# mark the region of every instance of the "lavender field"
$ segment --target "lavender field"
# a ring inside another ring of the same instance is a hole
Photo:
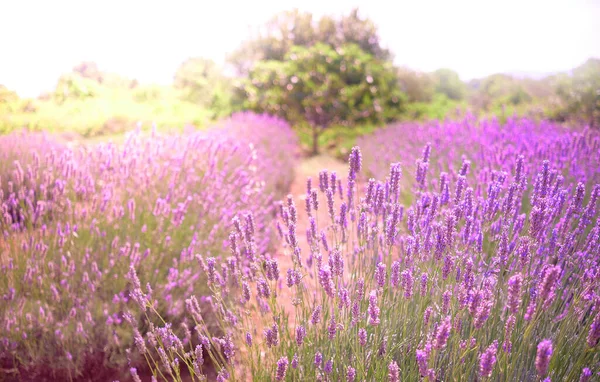
[[[205,130],[183,132],[131,131],[120,143],[68,142],[50,134],[14,133],[0,137],[0,315],[0,381],[298,381],[591,381],[600,379],[600,229],[598,207],[600,192],[600,133],[582,125],[567,125],[516,117],[503,122],[465,115],[446,121],[391,124],[359,139],[342,171],[317,167],[308,180],[295,174],[303,161],[295,133],[285,121],[265,115],[238,113]]]

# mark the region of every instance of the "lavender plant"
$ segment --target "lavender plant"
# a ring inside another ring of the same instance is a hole
[[[596,174],[598,151],[585,158],[568,151],[564,155],[581,161],[574,163],[531,160],[515,152],[510,171],[485,164],[488,174],[469,177],[471,162],[462,161],[452,178],[445,173],[433,174],[429,162],[437,155],[435,143],[420,152],[415,172],[405,172],[398,163],[391,164],[386,178],[359,185],[363,159],[359,148],[353,148],[343,189],[325,172],[320,173],[318,186],[308,181],[304,211],[298,211],[292,196],[278,205],[278,224],[284,255],[247,256],[247,249],[258,237],[249,224],[242,223],[230,234],[235,270],[228,267],[227,260],[204,259],[204,266],[223,335],[211,338],[191,296],[187,313],[194,319],[194,333],[215,365],[219,380],[389,380],[500,380],[523,381],[550,380],[590,380],[599,369],[600,315],[599,285],[600,231],[597,209],[600,185],[572,184],[569,179]],[[163,362],[152,365],[155,376],[180,381],[180,369],[188,369],[193,378],[202,379],[199,354],[191,347],[180,347],[176,341],[154,341],[157,333],[139,341],[156,354],[166,354]],[[133,329],[155,319],[155,303],[144,300],[139,305],[146,318],[132,323]],[[412,177],[411,204],[402,205],[402,178]],[[306,234],[299,232],[299,214],[306,214]],[[585,143],[597,147],[597,138],[586,138]],[[153,331],[170,330],[167,323]]]
[[[600,181],[600,167],[591,160],[598,158],[600,147],[600,137],[597,131],[584,126],[563,126],[553,122],[514,117],[501,124],[495,119],[480,120],[468,114],[461,119],[444,121],[433,121],[426,123],[399,123],[388,126],[358,140],[364,155],[366,174],[381,179],[387,175],[389,163],[401,163],[405,172],[417,175],[424,171],[434,174],[440,174],[444,172],[456,182],[464,160],[470,161],[469,170],[465,175],[471,182],[472,187],[482,184],[496,171],[503,171],[513,173],[525,162],[527,166],[521,167],[519,176],[530,178],[535,175],[544,160],[548,160],[563,178],[564,182],[574,184],[581,181],[590,186]],[[430,158],[426,155],[421,155],[421,149],[429,144],[435,148],[436,155]],[[418,175],[416,182],[421,187],[422,179]]]
[[[275,157],[288,156],[297,149],[294,136],[288,124],[270,117],[247,114],[233,117],[219,127],[220,134],[201,132],[174,135],[131,133],[123,144],[105,144],[70,147],[46,137],[23,134],[0,137],[0,226],[2,237],[0,241],[0,314],[0,364],[3,373],[20,380],[64,380],[85,379],[104,380],[117,377],[138,354],[128,354],[127,349],[153,328],[144,326],[132,334],[125,313],[135,301],[157,301],[156,312],[175,325],[173,330],[182,335],[187,333],[184,302],[186,295],[208,295],[207,278],[198,266],[198,258],[220,258],[229,252],[229,231],[238,224],[234,221],[240,209],[247,212],[239,218],[259,236],[248,250],[257,256],[266,252],[270,243],[273,213],[272,200],[284,185],[276,173],[280,170],[293,174],[292,158],[276,170],[269,165]],[[196,301],[202,308],[208,333],[219,332],[206,297]],[[143,300],[137,289],[144,286]],[[134,372],[144,372],[141,364]]]

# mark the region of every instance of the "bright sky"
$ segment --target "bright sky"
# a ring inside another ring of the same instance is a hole
[[[170,83],[179,64],[189,56],[206,56],[222,63],[227,53],[235,49],[253,30],[279,11],[297,8],[319,15],[348,13],[353,6],[358,6],[362,15],[370,17],[377,23],[384,44],[392,50],[397,64],[424,71],[447,67],[457,70],[464,80],[500,72],[515,71],[541,73],[568,70],[582,63],[589,57],[600,57],[600,0],[494,0],[438,0],[307,0],[299,1],[275,0],[229,1],[225,0],[163,1],[106,0],[100,1],[68,0],[0,0],[0,83],[16,91],[22,96],[37,96],[40,92],[53,89],[59,76],[83,60],[96,61],[101,69],[137,78],[142,82]]]

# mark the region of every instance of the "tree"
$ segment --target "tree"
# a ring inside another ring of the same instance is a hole
[[[556,85],[556,92],[563,102],[565,111],[567,115],[572,117],[577,116],[584,119],[592,127],[600,127],[600,59],[592,58],[580,66],[574,69],[571,76],[560,76]]]
[[[99,97],[112,97],[114,92],[129,91],[137,86],[137,81],[119,75],[114,73],[104,72],[100,70],[96,63],[92,62],[82,62],[74,67],[71,72],[65,74],[60,77],[53,95],[56,101],[60,103],[64,102],[69,99],[81,99]]]
[[[248,107],[254,110],[280,115],[294,123],[308,123],[312,129],[313,153],[319,153],[318,139],[323,130],[333,125],[347,125],[366,122],[381,123],[386,120],[384,109],[400,110],[403,104],[404,96],[399,89],[391,63],[384,62],[365,52],[357,44],[347,44],[337,49],[322,43],[317,43],[309,47],[294,46],[286,56],[284,61],[273,60],[260,62],[252,69],[245,87]]]
[[[352,43],[357,45],[364,51],[381,60],[388,60],[392,57],[389,51],[381,46],[377,28],[371,20],[360,17],[357,9],[352,10],[349,15],[336,19],[326,15],[316,21],[310,12],[301,12],[296,9],[278,14],[268,21],[260,31],[256,37],[245,42],[229,58],[230,63],[234,66],[240,75],[246,75],[257,62],[267,60],[281,61],[294,46],[310,47],[318,43],[326,44],[336,49],[346,44]]]
[[[457,73],[449,69],[439,69],[432,73],[433,78],[435,85],[435,89],[436,93],[444,94],[449,98],[453,100],[462,100],[466,95],[467,88],[465,83],[461,81]]]
[[[13,111],[18,108],[20,101],[19,97],[17,93],[0,84],[0,110]]]
[[[221,68],[213,60],[198,57],[188,59],[182,63],[176,72],[174,79],[174,87],[182,91],[184,100],[206,107],[212,108],[216,115],[214,116],[219,116],[225,112],[229,107],[230,100],[231,86],[228,80],[223,74]]]
[[[435,91],[435,86],[430,74],[417,72],[406,68],[397,68],[397,75],[401,90],[407,95],[409,102],[431,102]]]
[[[60,77],[54,92],[54,98],[58,103],[62,103],[70,99],[79,99],[92,98],[98,95],[100,88],[100,84],[92,79],[83,77],[75,73],[69,73]]]

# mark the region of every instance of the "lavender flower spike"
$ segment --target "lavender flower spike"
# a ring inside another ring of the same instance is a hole
[[[539,343],[537,349],[537,353],[535,363],[536,369],[540,377],[544,377],[547,373],[550,360],[553,352],[553,348],[551,340],[545,339]]]

